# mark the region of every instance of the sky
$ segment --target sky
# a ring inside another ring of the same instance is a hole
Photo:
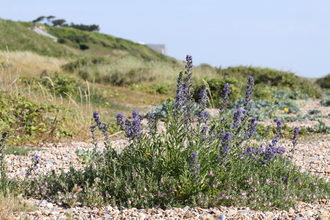
[[[3,1],[0,6],[0,18],[15,21],[32,21],[39,17],[52,15],[59,19],[65,19],[68,23],[83,24],[96,24],[100,26],[100,32],[136,42],[143,42],[147,44],[166,44],[168,49],[168,55],[180,60],[185,60],[186,54],[193,55],[194,66],[206,63],[216,67],[228,68],[241,65],[246,66],[263,67],[292,72],[299,76],[314,78],[322,77],[330,73],[330,0],[202,0],[71,0],[58,0],[54,1],[34,0],[13,0],[11,1]]]

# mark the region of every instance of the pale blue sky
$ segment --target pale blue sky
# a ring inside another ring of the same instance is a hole
[[[65,0],[47,1],[42,0],[14,0],[10,1],[2,1],[0,7],[0,18],[17,21],[31,21],[40,16],[54,15],[59,19],[65,19],[68,23],[97,24],[102,28],[99,32],[138,42],[168,44],[168,55],[181,60],[185,59],[186,54],[192,55],[195,65],[206,63],[218,67],[239,66],[237,65],[266,67],[293,72],[297,75],[307,77],[321,77],[330,74],[330,0],[195,0]]]

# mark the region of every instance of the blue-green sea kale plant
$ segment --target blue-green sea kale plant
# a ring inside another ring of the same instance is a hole
[[[281,146],[282,128],[283,124],[279,119],[276,123],[276,130],[273,136],[261,142],[256,140],[257,120],[249,116],[254,84],[254,79],[250,76],[247,80],[246,93],[243,107],[236,110],[232,115],[226,114],[230,95],[230,84],[224,84],[223,95],[217,117],[211,117],[206,108],[208,98],[205,87],[200,89],[198,104],[193,99],[192,70],[193,66],[192,57],[187,55],[185,70],[178,77],[175,101],[166,103],[167,118],[161,118],[155,113],[149,113],[143,116],[134,110],[130,119],[121,114],[117,114],[117,123],[123,131],[129,142],[128,146],[119,152],[108,140],[107,125],[101,122],[99,112],[94,112],[93,116],[96,124],[90,127],[93,134],[99,129],[105,136],[105,144],[106,148],[103,153],[95,154],[97,158],[83,170],[70,169],[68,173],[63,172],[59,175],[54,172],[45,176],[41,176],[36,179],[30,178],[29,187],[25,194],[54,200],[61,204],[72,206],[77,204],[88,205],[100,205],[109,204],[118,206],[144,208],[151,207],[159,207],[164,208],[186,206],[195,206],[206,207],[223,205],[228,206],[249,206],[250,208],[270,210],[276,208],[290,208],[298,201],[311,201],[329,197],[329,184],[322,179],[300,172],[300,168],[293,164],[294,154],[298,139],[299,128],[294,128],[294,135],[290,149]],[[51,186],[44,190],[34,190],[46,182]]]

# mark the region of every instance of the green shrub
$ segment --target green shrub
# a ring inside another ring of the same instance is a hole
[[[306,129],[310,132],[317,133],[330,134],[330,127],[325,124],[325,123],[320,120],[318,120],[318,124],[312,127],[309,127]]]
[[[220,76],[227,77],[229,76],[237,79],[241,79],[245,78],[249,76],[253,76],[255,80],[256,85],[260,84],[269,86],[275,88],[289,91],[293,92],[297,92],[301,94],[305,94],[312,98],[322,98],[322,93],[319,87],[314,84],[308,80],[301,77],[297,76],[292,73],[267,68],[249,67],[239,66],[237,67],[230,67],[226,69],[219,69],[218,71]]]
[[[279,106],[278,107],[279,109],[285,111],[287,113],[292,113],[296,114],[300,112],[300,110],[297,104],[294,102],[290,100],[283,101],[279,100],[277,100],[276,99],[275,104]]]
[[[21,96],[14,96],[6,92],[0,92],[0,130],[8,132],[11,144],[19,143],[18,144],[30,141],[34,142],[38,140],[40,141],[44,138],[48,138],[52,137],[57,138],[64,136],[72,136],[71,131],[67,130],[66,123],[67,118],[61,111],[70,112],[70,110],[53,104],[37,104]]]
[[[76,70],[80,70],[80,68],[87,67],[99,64],[106,64],[110,62],[105,58],[103,57],[93,57],[91,58],[86,58],[75,60],[77,61],[70,62],[66,64],[61,67],[64,71],[73,72]]]
[[[289,99],[294,100],[306,100],[310,97],[306,94],[302,94],[301,92],[297,91],[293,91],[277,90],[273,90],[272,93],[272,97],[276,99],[283,100],[281,101]]]
[[[330,74],[329,74],[325,76],[318,79],[317,79],[315,83],[319,85],[321,88],[326,89],[330,89]]]
[[[144,83],[140,84],[131,84],[129,88],[133,90],[142,91],[151,94],[153,94],[168,95],[173,93],[175,91],[172,91],[173,85],[169,85],[165,83],[164,84],[150,83]]]
[[[321,113],[321,111],[317,109],[311,109],[313,110],[309,110],[308,113],[310,115],[320,115]]]
[[[320,101],[321,106],[330,106],[330,99],[328,98],[324,99]]]

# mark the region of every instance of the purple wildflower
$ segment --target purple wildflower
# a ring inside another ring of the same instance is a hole
[[[187,55],[186,58],[186,64],[185,69],[186,67],[186,72],[189,72],[192,68],[193,67],[192,56],[191,55]]]
[[[179,117],[183,116],[183,120],[186,125],[186,129],[189,129],[190,122],[194,121],[193,120],[194,107],[193,96],[193,86],[191,82],[192,72],[190,72],[191,68],[193,67],[192,62],[192,57],[188,55],[187,54],[186,61],[187,61],[185,73],[181,72],[177,81],[176,99],[174,107],[175,107],[174,113],[175,117]]]
[[[200,177],[200,164],[198,162],[198,152],[194,152],[191,154],[190,161],[190,169],[192,173],[192,176],[196,178],[198,180]]]
[[[266,148],[262,154],[264,157],[265,161],[272,161],[273,158],[281,155],[285,153],[285,151],[286,151],[284,147],[276,147],[272,146],[270,147],[266,147]]]
[[[224,133],[226,134],[224,135],[219,136],[222,138],[218,159],[223,160],[219,162],[221,163],[219,164],[224,164],[226,160],[226,156],[228,155],[230,148],[230,143],[232,135],[230,132],[226,132],[228,133]]]
[[[187,94],[187,86],[185,82],[184,84],[184,77],[182,73],[183,72],[181,72],[178,78],[177,83],[176,97],[175,106],[177,111],[175,112],[180,113],[184,110],[182,110],[186,104],[187,102],[187,98],[186,100]]]
[[[277,123],[276,132],[275,130],[275,135],[271,142],[268,146],[270,147],[274,147],[277,143],[279,140],[281,135],[281,131],[283,126],[281,120],[277,120],[276,125]]]
[[[34,165],[35,168],[39,162],[40,158],[39,155],[35,154],[33,157]]]
[[[27,171],[25,175],[25,177],[27,177],[31,175],[36,168],[37,170],[37,165],[39,164],[40,160],[40,159],[39,155],[35,154],[33,154],[32,157],[32,164],[34,164],[29,166]]]
[[[102,123],[100,120],[100,117],[98,111],[94,111],[93,114],[93,118],[94,120],[97,124],[98,125]]]
[[[199,94],[199,105],[198,120],[198,124],[207,123],[207,122],[209,118],[209,114],[207,110],[206,112],[206,105],[208,101],[208,97],[206,91],[206,87],[204,86],[202,86]]]
[[[234,112],[233,120],[233,124],[232,128],[235,130],[239,127],[240,127],[242,120],[242,116],[244,113],[245,112],[240,109],[237,109],[235,113]]]
[[[94,111],[93,114],[93,118],[96,124],[91,126],[90,125],[90,130],[92,134],[93,144],[94,144],[96,149],[97,145],[97,140],[94,134],[96,129],[97,128],[102,131],[102,132],[104,136],[104,144],[107,149],[108,145],[108,140],[109,136],[108,135],[108,131],[109,125],[105,123],[104,123],[100,120],[100,116],[98,112],[99,111]]]
[[[250,101],[251,101],[252,96],[253,92],[254,78],[251,76],[249,76],[248,81],[248,83],[246,87],[247,89],[245,96],[245,101],[244,106],[246,111],[248,111],[250,109],[251,105]]]
[[[289,158],[293,159],[291,158],[293,158],[293,154],[295,153],[295,148],[298,143],[298,137],[300,129],[299,127],[294,127],[293,131],[294,135],[292,139],[290,140],[292,140],[292,144],[293,146],[291,150],[289,151],[290,153]]]
[[[193,97],[192,88],[192,84],[190,80],[191,80],[192,72],[189,71],[193,68],[192,61],[192,57],[189,55],[187,55],[186,60],[187,63],[185,67],[186,68],[185,75],[185,77],[182,72],[181,72],[178,78],[177,83],[176,97],[175,106],[176,109],[175,112],[180,115],[184,113],[185,120],[189,120],[192,108],[191,103]]]
[[[246,150],[242,153],[245,154],[248,158],[259,159],[259,157],[263,150],[262,148],[255,149],[251,146],[249,144],[246,148]]]
[[[124,118],[123,114],[120,113],[116,115],[117,122],[115,123],[120,126],[121,130],[124,130],[125,127],[123,126],[125,125]]]
[[[249,116],[249,114],[251,107],[251,102],[253,91],[254,82],[254,78],[251,76],[249,76],[248,81],[246,88],[247,88],[245,96],[244,108],[245,112],[243,117],[242,119],[244,126]]]
[[[228,102],[229,98],[229,93],[231,92],[230,88],[230,84],[228,83],[226,83],[224,87],[223,99],[222,100],[220,103],[219,114],[222,114],[224,112],[224,108],[226,108],[228,104],[229,100]]]
[[[117,124],[121,125],[121,130],[122,128],[125,132],[126,137],[127,137],[131,140],[138,139],[141,137],[142,133],[142,126],[141,122],[143,118],[143,116],[141,115],[139,115],[138,111],[134,110],[132,111],[133,119],[132,121],[126,119],[125,124],[120,123],[120,119],[124,119],[118,113],[117,118]]]
[[[270,146],[263,149],[263,147],[261,147],[257,149],[253,149],[251,146],[247,146],[245,151],[242,153],[249,157],[250,158],[256,159],[260,161],[262,163],[266,163],[273,160],[276,157],[283,155],[286,151],[284,147],[280,147]]]
[[[294,135],[292,139],[293,147],[295,147],[297,145],[298,141],[298,136],[300,129],[299,127],[294,127],[293,131],[294,133]]]
[[[257,118],[252,118],[248,126],[248,128],[246,134],[246,139],[248,139],[254,135],[257,129],[258,122],[257,124],[256,119]]]

